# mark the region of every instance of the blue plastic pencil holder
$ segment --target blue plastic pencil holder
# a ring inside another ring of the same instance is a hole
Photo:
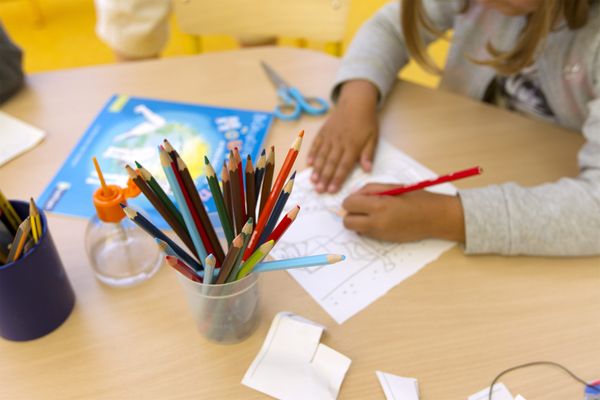
[[[0,266],[0,335],[6,339],[16,341],[26,341],[41,337],[51,332],[60,326],[67,318],[73,309],[75,301],[75,295],[50,234],[44,213],[40,209],[40,214],[42,225],[42,235],[38,242],[17,260],[9,264]],[[18,215],[22,218],[26,218],[29,213],[29,203],[21,201],[10,201]]]

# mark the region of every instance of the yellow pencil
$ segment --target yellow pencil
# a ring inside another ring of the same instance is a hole
[[[33,200],[33,198],[30,198],[29,213],[29,215],[31,219],[31,232],[33,239],[35,243],[38,243],[40,236],[41,238],[41,233],[38,228],[38,224],[37,219],[38,221],[39,215],[37,209]]]
[[[22,252],[25,243],[30,231],[31,227],[31,220],[28,216],[19,226],[16,234],[11,246],[11,248],[8,256],[7,263],[11,263],[19,258]]]
[[[243,264],[237,276],[237,279],[241,279],[248,275],[258,263],[262,261],[266,257],[273,247],[275,243],[272,239],[259,247]]]
[[[11,229],[13,233],[15,233],[22,221],[10,203],[3,194],[0,190],[0,208],[3,212],[7,221],[9,224],[8,228]]]

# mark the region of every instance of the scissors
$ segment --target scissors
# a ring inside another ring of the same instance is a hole
[[[269,65],[261,60],[261,65],[272,82],[277,89],[277,93],[281,101],[275,108],[274,113],[276,117],[282,120],[297,120],[302,112],[312,115],[321,115],[328,111],[329,107],[328,103],[323,98],[317,97],[305,97],[297,88],[289,86]]]

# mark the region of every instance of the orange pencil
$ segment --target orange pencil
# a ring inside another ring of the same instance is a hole
[[[297,157],[301,146],[304,133],[304,131],[301,131],[290,148],[282,166],[278,174],[272,189],[266,202],[264,208],[261,212],[247,248],[244,254],[244,261],[252,254],[264,229],[281,191]]]

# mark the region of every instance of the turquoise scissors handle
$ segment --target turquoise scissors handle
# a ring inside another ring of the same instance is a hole
[[[312,115],[320,115],[328,111],[329,107],[328,103],[324,99],[317,97],[304,97],[299,90],[293,87],[284,88],[278,89],[278,94],[282,101],[283,102],[276,106],[274,113],[276,117],[282,120],[295,120],[300,117],[301,111]]]

